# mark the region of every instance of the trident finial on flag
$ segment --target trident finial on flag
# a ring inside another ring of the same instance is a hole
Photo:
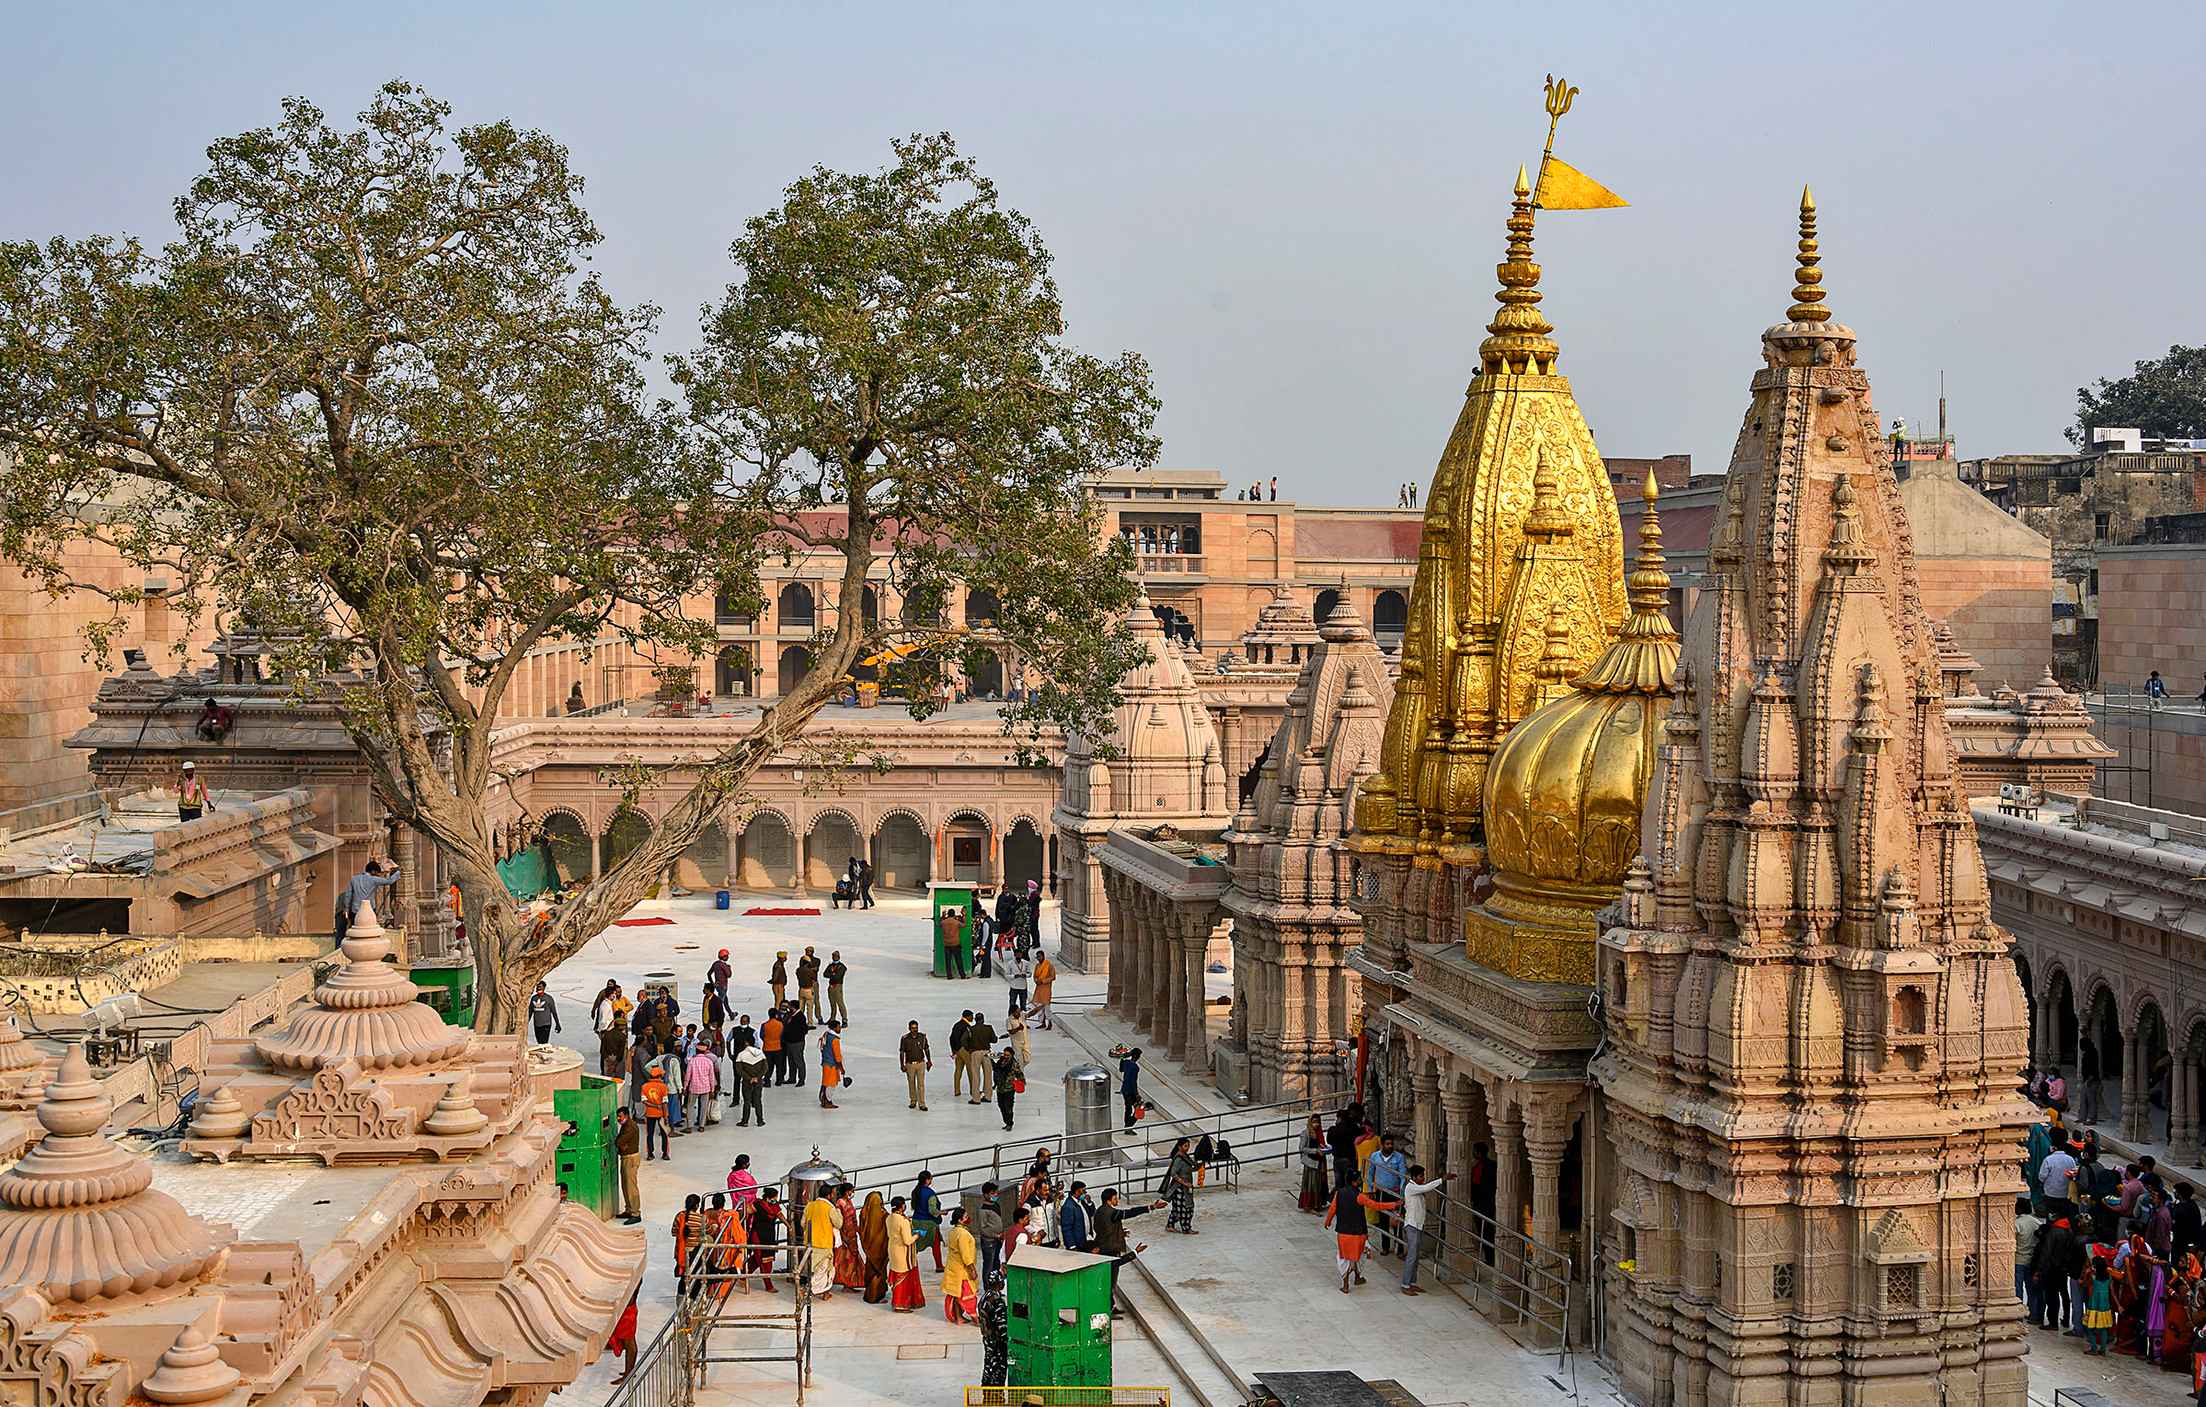
[[[1627,206],[1629,202],[1553,154],[1553,145],[1560,118],[1567,113],[1580,89],[1550,75],[1546,76],[1544,108],[1551,118],[1534,196],[1534,206],[1548,210],[1595,209]]]

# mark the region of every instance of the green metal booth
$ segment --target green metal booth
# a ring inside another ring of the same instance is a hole
[[[1114,1258],[1022,1243],[1006,1264],[1009,1381],[1026,1386],[1107,1387],[1113,1385],[1111,1319]]]
[[[932,974],[937,977],[949,977],[950,971],[942,935],[941,914],[946,908],[957,908],[964,914],[964,923],[960,933],[968,955],[978,934],[977,908],[980,885],[970,882],[935,882],[929,884],[930,949],[932,954]],[[970,977],[971,965],[969,957],[964,969]]]

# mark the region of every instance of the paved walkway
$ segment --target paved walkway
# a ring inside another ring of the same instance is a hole
[[[645,1164],[643,1188],[651,1250],[638,1317],[646,1343],[672,1311],[671,1222],[685,1192],[721,1188],[735,1154],[748,1153],[761,1180],[778,1179],[815,1148],[845,1168],[1005,1140],[995,1105],[971,1106],[950,1094],[946,1036],[962,1008],[978,1007],[1001,1029],[1007,990],[1001,979],[949,982],[928,975],[928,909],[924,899],[888,897],[874,911],[825,911],[818,917],[744,918],[740,911],[753,896],[739,895],[734,909],[716,912],[709,897],[664,901],[638,909],[634,917],[667,916],[672,925],[609,929],[549,979],[565,1028],[554,1040],[585,1052],[587,1069],[597,1064],[588,1006],[609,976],[632,994],[649,971],[674,971],[685,1012],[693,1011],[706,968],[721,946],[731,951],[734,1007],[757,1020],[767,998],[765,978],[777,949],[790,951],[792,964],[808,942],[823,957],[838,947],[852,970],[846,991],[853,1022],[844,1046],[854,1082],[831,1112],[818,1107],[816,1086],[767,1090],[767,1128],[738,1129],[731,1120],[674,1141],[672,1161]],[[817,1309],[812,1402],[834,1404],[955,1403],[957,1389],[980,1380],[978,1331],[944,1321],[932,1262],[923,1275],[930,1304],[919,1314],[899,1315],[841,1292]],[[1064,1035],[1036,1031],[1028,1092],[1016,1113],[1020,1160],[1041,1144],[1058,1145],[1063,1127],[1060,1076],[1086,1054]],[[787,1365],[732,1365],[716,1368],[705,1405],[792,1402],[795,1394]],[[894,1051],[908,1019],[917,1018],[938,1055],[925,1114],[896,1102],[907,1090]],[[1125,1383],[1171,1382],[1166,1369],[1129,1323],[1121,1320],[1116,1341],[1116,1375]],[[561,1400],[582,1407],[605,1401],[617,1362],[600,1361]],[[1100,995],[1103,981],[1069,974],[1057,983],[1061,995]]]

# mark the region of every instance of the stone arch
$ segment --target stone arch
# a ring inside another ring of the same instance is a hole
[[[721,821],[716,817],[710,820],[677,859],[674,868],[675,884],[688,889],[715,889],[727,887],[730,878],[729,853],[726,831]]]
[[[1023,814],[1013,818],[1004,835],[1002,844],[1003,884],[1024,892],[1027,881],[1046,882],[1046,846],[1043,839],[1043,828],[1033,817]]]
[[[777,663],[777,692],[784,695],[794,692],[814,668],[812,652],[803,644],[790,644],[780,651]]]
[[[1326,588],[1318,591],[1313,604],[1313,617],[1321,625],[1345,594],[1344,590],[1337,588]]]
[[[1373,601],[1372,614],[1372,628],[1374,639],[1382,649],[1391,652],[1399,649],[1406,630],[1408,619],[1408,602],[1406,594],[1400,590],[1389,588],[1378,592]]]
[[[850,860],[863,854],[863,830],[850,812],[838,807],[826,807],[815,814],[806,828],[803,847],[805,884],[810,887],[832,890],[837,879],[845,874]]]
[[[970,693],[977,698],[1000,698],[1006,695],[1007,673],[1001,653],[993,649],[977,647],[966,660]]]
[[[751,653],[748,647],[738,644],[722,646],[715,657],[713,692],[723,696],[748,697],[753,693],[753,678]]]
[[[657,829],[655,821],[641,810],[623,803],[611,813],[599,838],[599,873],[609,873],[650,839]]]
[[[777,617],[779,625],[785,628],[799,628],[809,630],[814,628],[816,617],[816,604],[810,587],[806,583],[792,581],[781,587],[777,597]]]
[[[939,877],[955,881],[988,882],[995,877],[996,832],[994,824],[984,812],[971,807],[960,807],[950,813],[941,824],[937,860],[946,867]]]
[[[1246,560],[1249,572],[1254,576],[1267,577],[1276,575],[1278,568],[1278,555],[1277,538],[1271,530],[1257,527],[1248,534],[1246,550]]]
[[[2141,984],[2129,1002],[2126,1023],[2127,1029],[2136,1030],[2149,1015],[2158,1020],[2164,1030],[2168,1024],[2161,1001],[2151,989]]]
[[[2072,1075],[2079,1052],[2078,1039],[2083,1032],[2082,1019],[2085,1011],[2076,1004],[2076,986],[2064,962],[2056,955],[2046,965],[2035,1002],[2037,1027],[2033,1049],[2040,1064],[2060,1066]]]
[[[863,830],[855,814],[844,807],[836,806],[826,806],[820,808],[811,818],[805,828],[805,834],[808,836],[819,827],[822,822],[837,817],[855,831]]]
[[[549,845],[556,879],[566,882],[588,880],[594,872],[595,843],[588,826],[577,812],[563,806],[544,812],[536,827]]]
[[[2206,1010],[2194,1009],[2183,1017],[2175,1028],[2183,1032],[2183,1038],[2175,1044],[2175,1049],[2183,1054],[2184,1058],[2195,1060],[2206,1060]]]
[[[876,887],[923,891],[931,875],[929,828],[924,818],[913,808],[898,806],[890,808],[880,816],[871,843]]]
[[[995,594],[984,588],[968,588],[963,605],[963,620],[968,627],[990,625],[995,621],[1000,610],[1000,604]]]
[[[788,816],[777,808],[761,807],[747,818],[738,836],[735,883],[746,889],[781,889],[798,887],[796,834]]]

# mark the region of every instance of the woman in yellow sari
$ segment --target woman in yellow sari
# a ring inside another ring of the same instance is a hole
[[[961,1205],[952,1209],[944,1239],[945,1267],[941,1286],[946,1319],[953,1323],[970,1322],[975,1318],[978,1299],[976,1278],[978,1267],[978,1243],[966,1223],[969,1215]]]

